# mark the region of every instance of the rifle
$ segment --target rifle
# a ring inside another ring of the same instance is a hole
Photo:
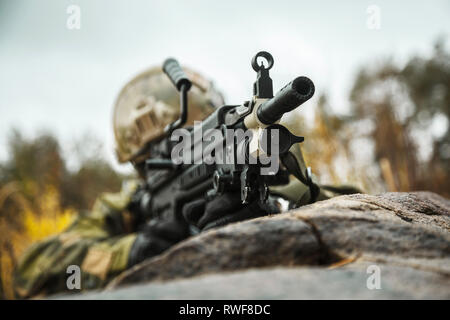
[[[192,128],[182,128],[187,119],[188,109],[188,92],[191,86],[191,82],[175,59],[169,58],[163,63],[163,70],[180,93],[180,115],[178,119],[166,127],[164,138],[150,146],[152,158],[145,161],[145,182],[138,200],[141,212],[151,213],[149,218],[173,219],[180,212],[185,204],[200,198],[212,199],[216,196],[231,191],[239,193],[243,204],[255,201],[265,202],[268,198],[270,186],[287,185],[290,173],[310,188],[311,203],[318,197],[319,187],[312,181],[310,171],[302,169],[294,156],[289,150],[293,144],[303,142],[304,138],[293,134],[285,127],[278,123],[284,113],[294,110],[313,96],[315,90],[313,82],[309,78],[301,76],[294,79],[273,96],[272,78],[268,75],[274,61],[270,53],[261,50],[252,58],[251,65],[258,75],[253,87],[253,98],[239,105],[224,105],[216,110],[202,122]],[[190,233],[194,234],[199,231],[192,226]],[[258,59],[264,59],[267,65],[262,62],[258,63]]]

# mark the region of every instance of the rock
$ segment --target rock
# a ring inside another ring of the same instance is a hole
[[[161,255],[148,260],[123,273],[110,284],[105,292],[89,294],[85,298],[175,298],[250,299],[281,298],[285,299],[310,298],[450,298],[450,201],[427,191],[410,193],[386,193],[374,196],[358,194],[339,197],[307,206],[281,214],[240,222],[203,233],[180,243]],[[381,290],[369,290],[366,284],[370,265],[376,265],[380,270]],[[135,284],[130,288],[117,288]]]
[[[181,299],[185,300],[212,299],[237,300],[264,299],[446,299],[450,297],[448,290],[448,279],[445,285],[436,285],[442,280],[440,275],[427,271],[417,270],[413,268],[380,264],[381,275],[380,290],[367,288],[367,281],[368,275],[357,268],[348,268],[330,269],[318,267],[280,267],[242,270],[229,273],[209,274],[185,279],[163,282],[153,282],[123,287],[117,289],[74,296],[75,299],[106,299],[110,300],[125,299]]]

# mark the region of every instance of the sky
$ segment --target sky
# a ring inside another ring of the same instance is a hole
[[[430,55],[433,44],[438,37],[450,38],[450,0],[408,1],[283,1],[213,1],[193,0],[189,1],[99,0],[0,0],[0,160],[7,158],[7,139],[11,128],[17,128],[31,138],[44,128],[59,136],[65,153],[75,140],[87,133],[104,142],[106,156],[116,169],[126,171],[130,168],[118,165],[114,157],[114,140],[112,128],[112,106],[122,86],[136,74],[148,67],[162,64],[165,58],[172,56],[211,79],[224,94],[227,103],[238,104],[250,98],[255,75],[250,66],[251,57],[260,50],[270,51],[276,61],[271,72],[275,91],[299,75],[306,75],[314,81],[316,88],[315,100],[322,93],[326,93],[335,112],[344,114],[349,111],[348,95],[359,67],[373,65],[389,56],[400,65],[413,55]],[[66,11],[71,4],[80,7],[80,29],[69,29],[66,23],[71,14]],[[314,101],[302,107],[301,112],[307,116],[313,113]],[[379,11],[379,24],[373,24],[373,8]]]

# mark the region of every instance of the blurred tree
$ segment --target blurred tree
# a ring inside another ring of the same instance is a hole
[[[123,177],[113,170],[109,164],[104,160],[94,159],[96,160],[88,160],[83,163],[78,171],[68,174],[65,178],[61,188],[61,192],[63,196],[62,201],[63,206],[69,206],[79,210],[90,208],[97,197],[102,192],[114,192],[119,190]]]
[[[76,210],[90,209],[96,197],[102,192],[109,191],[113,192],[119,190],[123,177],[114,171],[106,160],[102,157],[101,144],[90,136],[84,136],[72,153],[67,155],[69,159],[74,159],[78,161],[76,170],[69,170],[63,157],[57,140],[51,133],[42,133],[33,139],[25,139],[18,130],[13,130],[10,136],[8,145],[9,157],[5,162],[0,164],[0,297],[13,298],[14,294],[12,288],[12,274],[18,256],[30,245],[36,241],[60,231],[67,227],[74,215]]]
[[[83,136],[82,143],[78,142],[72,153],[67,156],[78,159],[77,169],[72,171],[67,169],[65,160],[62,156],[59,144],[56,138],[48,133],[43,133],[32,139],[25,139],[18,130],[13,130],[9,140],[9,159],[4,163],[0,165],[0,185],[3,186],[14,181],[14,187],[33,205],[35,199],[42,196],[46,186],[52,186],[60,192],[62,206],[70,206],[77,209],[89,209],[95,198],[102,191],[116,191],[120,189],[120,185],[123,177],[114,171],[108,162],[102,157],[101,144],[96,139]]]
[[[11,194],[20,192],[21,198],[20,202],[26,201],[28,206],[34,207],[34,200],[42,197],[46,185],[51,185],[59,189],[63,177],[66,173],[64,162],[61,156],[58,142],[50,133],[43,133],[36,138],[31,140],[24,139],[18,130],[13,130],[9,138],[9,159],[4,163],[0,165],[0,186],[7,186],[12,189]],[[4,199],[2,208],[0,208],[3,216],[8,220],[17,220],[18,214],[7,214],[12,210],[18,211],[17,201],[6,201],[9,199]],[[14,200],[14,196],[10,199]]]
[[[351,92],[352,111],[358,120],[370,120],[374,126],[369,135],[375,143],[375,160],[379,165],[389,189],[393,191],[428,190],[450,196],[450,129],[448,124],[450,115],[450,54],[446,51],[443,41],[438,41],[434,48],[432,56],[428,58],[414,57],[409,60],[403,68],[396,66],[390,61],[386,61],[376,68],[365,68],[360,71]],[[423,147],[418,139],[425,138],[426,134],[431,141],[431,152],[427,159],[421,159],[419,147]],[[445,126],[443,135],[437,136],[430,133],[435,121],[440,118],[446,120],[439,125]]]
[[[117,173],[105,159],[103,151],[103,143],[97,139],[93,134],[87,132],[74,142],[68,156],[77,163],[74,169],[70,170],[64,178],[64,183],[62,184],[61,191],[63,196],[62,200],[63,206],[70,206],[78,210],[90,208],[97,197],[102,192],[114,192],[119,190],[124,177]]]

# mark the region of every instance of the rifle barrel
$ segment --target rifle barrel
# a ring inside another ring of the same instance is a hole
[[[258,108],[257,113],[258,119],[265,124],[270,124],[274,123],[280,119],[284,113],[288,112],[293,110],[308,100],[313,96],[315,89],[313,82],[308,77],[301,76],[293,80],[284,87],[272,98],[264,103]]]

